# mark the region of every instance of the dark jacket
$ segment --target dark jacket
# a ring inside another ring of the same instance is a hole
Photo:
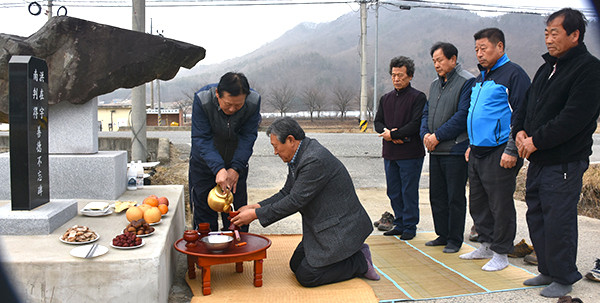
[[[475,77],[467,71],[463,70],[459,63],[455,68],[446,75],[446,82],[439,76],[433,81],[430,87],[428,103],[424,107],[420,133],[421,140],[428,133],[435,134],[436,138],[440,141],[434,150],[429,153],[436,155],[464,155],[468,145],[468,140],[466,123],[466,119],[470,102],[471,89],[475,81]]]
[[[383,140],[382,154],[384,159],[391,160],[399,160],[420,158],[425,156],[425,152],[419,132],[423,110],[426,100],[425,94],[420,91],[413,88],[410,84],[406,87],[399,91],[395,89],[381,97],[379,103],[378,108],[374,122],[376,132],[380,133],[384,132],[384,128],[391,130],[397,127],[396,131],[391,132],[392,139],[402,139],[404,144],[395,144],[392,142]]]
[[[226,115],[220,108],[215,92],[217,84],[211,84],[199,90],[194,97],[192,123],[192,145],[190,157],[190,178],[194,177],[195,173],[207,167],[215,174],[222,168],[233,168],[241,173],[247,169],[249,159],[252,153],[254,144],[257,137],[258,126],[261,120],[260,111],[260,105],[261,99],[259,94],[253,91],[248,95],[242,108],[232,115]]]
[[[552,57],[547,53],[542,56],[546,62],[538,69],[531,86],[527,93],[526,102],[517,113],[513,129],[513,136],[523,129],[532,139],[534,144],[538,150],[531,154],[529,161],[545,164],[557,164],[589,159],[592,152],[593,139],[592,135],[596,129],[600,108],[600,61],[588,52],[586,47],[583,43],[571,49],[559,58]],[[548,79],[553,69],[555,63],[557,68],[553,76]]]
[[[303,244],[308,262],[312,267],[320,267],[336,263],[349,257],[358,251],[373,229],[370,218],[358,199],[352,180],[345,166],[328,150],[315,139],[304,138],[294,160],[295,164],[289,166],[287,179],[283,188],[273,196],[260,202],[261,207],[256,209],[257,218],[262,226],[267,226],[281,219],[298,212],[302,215]]]
[[[518,65],[510,61],[505,53],[488,72],[482,66],[477,65],[481,72],[477,77],[475,85],[472,89],[471,102],[467,119],[467,125],[470,144],[476,147],[497,147],[507,142],[504,153],[515,156],[519,155],[513,139],[510,135],[512,116],[513,111],[517,110],[524,99],[527,90],[530,84],[530,79],[524,70]]]

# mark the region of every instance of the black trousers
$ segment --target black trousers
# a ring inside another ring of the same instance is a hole
[[[523,160],[519,158],[515,167],[508,169],[500,167],[500,161],[505,145],[501,145],[491,153],[482,158],[477,158],[471,153],[469,160],[469,183],[470,187],[469,198],[469,209],[479,236],[479,242],[491,243],[490,249],[499,254],[507,254],[512,252],[514,248],[513,244],[516,233],[516,213],[513,196],[515,190],[517,173],[523,164]]]
[[[435,231],[437,235],[448,242],[460,247],[463,241],[465,224],[466,210],[466,190],[465,190],[468,173],[468,166],[463,155],[436,155],[430,154],[430,203],[432,210]]]
[[[577,220],[577,205],[579,201],[582,185],[582,178],[589,165],[588,160],[582,160],[556,165],[542,165],[531,162],[528,167],[526,186],[526,201],[528,208],[526,216],[530,235],[538,260],[538,270],[542,274],[552,277],[553,281],[566,285],[570,285],[581,279],[582,275],[578,271],[576,263],[578,233]]]
[[[212,231],[218,231],[218,213],[211,209],[208,205],[207,198],[209,193],[216,185],[215,180],[215,176],[209,168],[205,165],[197,165],[194,170],[190,167],[189,185],[190,197],[190,206],[193,213],[193,227],[197,229],[199,223],[206,222],[210,223],[210,227]],[[237,185],[233,203],[235,210],[247,205],[247,169],[240,174]],[[227,219],[228,213],[221,213],[222,224],[225,230],[229,227],[230,223]],[[240,228],[241,231],[248,232],[249,225]],[[194,177],[191,175],[193,170],[195,173]]]
[[[333,264],[321,267],[313,267],[309,265],[306,259],[303,244],[304,243],[300,242],[293,254],[290,260],[290,269],[294,272],[299,283],[305,287],[312,287],[339,282],[362,276],[367,272],[368,266],[364,255],[360,249],[354,254],[348,258]]]

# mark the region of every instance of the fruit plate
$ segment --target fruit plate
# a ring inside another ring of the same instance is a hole
[[[129,247],[122,247],[113,245],[111,241],[110,245],[112,247],[118,249],[135,249],[141,247],[145,244],[145,242],[142,238],[142,241],[140,245]]]
[[[97,233],[93,233],[96,234],[96,238],[93,240],[82,242],[70,242],[62,239],[62,236],[59,236],[59,240],[64,243],[69,244],[76,245],[80,245],[92,243],[98,240],[100,237]]]
[[[149,223],[150,227],[151,226],[157,225],[161,223],[162,219],[161,217],[161,220],[157,221],[159,222]]]
[[[137,235],[135,236],[141,238],[147,237],[153,235],[156,230],[153,231],[147,234]],[[127,229],[123,230],[123,233],[127,232],[126,231],[126,230]]]
[[[91,245],[86,245],[84,246],[80,246],[73,248],[70,252],[71,255],[75,257],[81,258],[85,258],[85,257],[91,248]],[[91,257],[92,258],[100,256],[105,254],[109,251],[107,247],[102,245],[98,245],[94,253]]]

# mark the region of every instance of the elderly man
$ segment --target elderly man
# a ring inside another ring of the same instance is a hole
[[[430,52],[438,78],[433,81],[430,87],[428,101],[424,108],[420,133],[425,146],[430,154],[430,202],[432,210],[435,231],[438,236],[435,240],[427,242],[426,246],[444,246],[443,253],[454,253],[458,252],[463,242],[466,211],[466,200],[465,191],[468,169],[464,154],[468,146],[468,141],[466,119],[470,101],[471,89],[475,79],[472,74],[462,69],[461,65],[457,63],[458,49],[451,43],[438,42],[432,47]]]
[[[486,28],[474,34],[476,55],[479,62],[480,73],[472,90],[469,111],[467,118],[467,127],[470,143],[465,156],[469,164],[470,202],[469,207],[481,244],[477,250],[459,256],[463,259],[491,259],[481,269],[485,271],[495,271],[504,269],[508,264],[508,254],[514,249],[513,243],[516,232],[516,213],[513,196],[516,184],[516,176],[524,160],[518,156],[514,141],[510,135],[512,112],[518,109],[530,84],[530,79],[520,66],[510,61],[505,52],[505,40],[503,32],[497,28]]]
[[[244,74],[229,72],[222,76],[218,84],[210,84],[197,91],[194,97],[191,135],[192,143],[189,166],[189,178],[190,204],[193,211],[193,223],[195,227],[202,222],[209,222],[211,230],[218,230],[217,213],[208,207],[207,198],[208,194],[212,188],[218,185],[225,191],[231,191],[234,195],[234,208],[239,208],[247,204],[246,180],[248,173],[248,162],[253,150],[253,146],[257,137],[258,126],[261,120],[260,111],[261,98],[258,93],[250,89],[248,81]],[[223,227],[228,229],[229,225],[226,214],[222,214]],[[242,231],[247,231],[247,225]]]
[[[419,221],[419,183],[425,151],[419,134],[419,130],[424,106],[427,100],[425,94],[411,86],[410,82],[414,76],[415,68],[413,60],[407,57],[401,56],[393,58],[390,62],[389,71],[394,89],[381,97],[374,122],[376,132],[382,137],[382,155],[384,159],[387,189],[387,193],[395,216],[393,229],[386,231],[383,235],[390,236],[400,235],[401,240],[409,240],[415,238],[417,225]],[[382,223],[378,228],[382,230]]]
[[[356,277],[363,277],[373,280],[379,280],[379,276],[373,266],[369,247],[364,242],[373,229],[368,215],[358,199],[350,176],[343,164],[315,139],[307,138],[303,130],[296,121],[286,116],[276,120],[270,125],[266,132],[274,149],[274,153],[288,164],[288,175],[284,187],[273,196],[256,204],[250,204],[240,209],[240,213],[230,221],[239,226],[247,225],[257,218],[262,226],[267,226],[297,212],[302,214],[302,222],[303,238],[291,257],[290,266],[300,284],[306,287],[311,287],[343,281]]]
[[[566,8],[551,14],[546,21],[545,40],[548,52],[542,56],[545,62],[537,71],[523,105],[518,111],[513,128],[519,155],[529,160],[526,185],[527,220],[530,236],[537,254],[539,275],[523,283],[530,286],[547,285],[539,294],[546,297],[560,297],[570,292],[573,284],[582,277],[576,265],[578,231],[577,226],[577,206],[581,191],[583,174],[587,170],[593,142],[592,135],[596,128],[600,110],[600,61],[588,52],[583,41],[586,27],[586,19],[580,11]]]

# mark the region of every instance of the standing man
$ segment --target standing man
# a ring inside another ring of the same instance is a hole
[[[389,72],[392,77],[394,89],[381,97],[374,122],[376,130],[383,139],[383,155],[385,167],[387,190],[387,194],[391,201],[391,205],[394,212],[394,228],[383,234],[388,236],[401,235],[402,240],[410,240],[416,236],[416,227],[419,221],[419,183],[425,151],[419,133],[423,108],[426,102],[426,97],[424,93],[411,87],[410,82],[413,77],[415,69],[413,59],[402,56],[391,59]]]
[[[429,92],[429,99],[424,108],[420,133],[425,146],[430,154],[430,201],[434,222],[435,231],[438,237],[434,240],[427,242],[426,246],[445,246],[443,253],[454,253],[458,252],[463,242],[466,211],[466,201],[465,190],[468,173],[468,169],[464,154],[468,146],[468,140],[466,120],[470,102],[471,89],[475,80],[472,74],[462,69],[461,65],[457,63],[458,49],[451,43],[437,42],[431,49],[430,53],[438,78],[432,82]]]
[[[364,241],[372,231],[370,218],[358,199],[352,180],[345,166],[328,150],[320,144],[317,140],[305,137],[304,130],[291,117],[283,117],[275,120],[266,131],[275,152],[288,166],[288,175],[284,187],[273,196],[256,204],[251,204],[240,209],[240,214],[231,219],[238,226],[249,224],[257,218],[262,226],[267,226],[297,212],[301,212],[303,236],[302,240],[291,257],[290,266],[300,284],[306,287],[311,287],[343,281],[356,277],[363,277],[373,280],[380,279],[372,263],[369,247]]]
[[[218,230],[217,213],[208,206],[207,200],[208,194],[212,188],[218,185],[225,191],[230,191],[235,195],[233,204],[236,210],[247,204],[247,192],[246,181],[248,173],[248,161],[252,153],[254,144],[257,137],[258,126],[261,120],[260,111],[261,96],[256,92],[250,89],[248,81],[244,74],[229,72],[222,76],[218,84],[210,84],[197,91],[194,97],[191,137],[192,141],[189,168],[190,205],[193,212],[193,223],[195,227],[202,222],[209,222],[211,230]],[[228,214],[221,214],[224,229],[228,229],[230,223],[227,219]],[[249,226],[245,226],[242,230],[247,231]]]
[[[577,206],[581,191],[583,174],[587,170],[593,142],[592,135],[595,131],[600,110],[600,61],[589,53],[583,41],[587,23],[583,14],[577,10],[566,8],[551,14],[546,21],[545,40],[548,52],[542,56],[545,62],[537,71],[524,103],[517,113],[513,128],[519,155],[530,160],[527,174],[526,199],[528,210],[526,215],[530,236],[537,254],[539,275],[524,282],[527,286],[549,285],[539,293],[546,297],[560,297],[570,292],[574,283],[581,279],[576,264],[578,231],[577,226]]]
[[[497,28],[486,28],[474,34],[476,56],[479,62],[480,75],[476,78],[476,83],[472,90],[467,122],[470,145],[465,154],[469,166],[470,200],[470,212],[479,236],[480,247],[474,251],[460,256],[461,259],[483,259],[492,258],[481,268],[485,271],[495,271],[504,269],[509,264],[507,254],[514,250],[513,243],[516,232],[516,214],[513,196],[516,184],[516,176],[524,160],[519,158],[513,137],[510,136],[512,112],[518,109],[524,98],[531,80],[522,68],[509,60],[505,52],[505,40],[503,32]]]

